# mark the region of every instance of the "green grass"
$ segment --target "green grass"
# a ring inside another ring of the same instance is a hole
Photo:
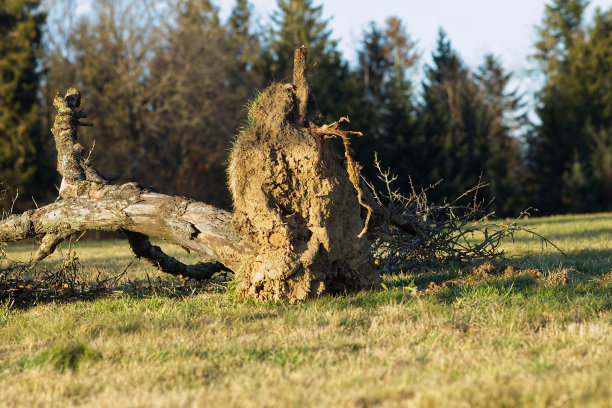
[[[608,407],[612,405],[612,245],[612,214],[529,219],[524,223],[554,241],[567,254],[567,258],[524,233],[504,245],[519,268],[541,268],[541,275],[515,274],[479,278],[453,268],[438,272],[384,277],[386,290],[326,297],[300,304],[239,302],[221,290],[201,290],[181,296],[160,291],[142,297],[122,291],[91,301],[80,300],[19,308],[0,305],[0,406],[232,406],[249,407],[308,406],[527,407],[572,406]],[[119,274],[132,262],[126,241],[100,242],[88,241],[77,243],[76,250],[85,273]],[[135,261],[128,269],[124,281],[164,279],[143,261]],[[31,246],[8,247],[9,258],[26,260],[30,255]],[[52,269],[61,258],[54,254],[45,266]],[[193,256],[168,248],[172,253],[193,261]]]

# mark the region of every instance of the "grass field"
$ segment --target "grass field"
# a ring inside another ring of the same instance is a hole
[[[120,290],[99,299],[40,304],[30,307],[0,306],[0,406],[188,407],[303,407],[336,406],[357,407],[386,406],[451,407],[612,407],[612,214],[532,218],[524,223],[554,241],[568,257],[524,234],[505,244],[513,264],[523,268],[537,268],[542,272],[475,275],[453,269],[438,272],[385,277],[385,291],[322,298],[301,304],[240,302],[218,286],[181,295],[161,290],[139,296]],[[75,245],[85,273],[119,274],[127,268],[124,281],[156,280],[159,275],[142,261],[133,262],[126,241],[86,242]],[[31,246],[8,247],[9,258],[25,260],[30,256]],[[46,266],[52,269],[60,258],[55,254]]]

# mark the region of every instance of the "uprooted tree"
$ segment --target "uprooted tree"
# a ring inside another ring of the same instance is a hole
[[[374,267],[368,228],[369,223],[393,220],[401,227],[416,233],[415,225],[399,216],[392,216],[372,199],[367,200],[360,185],[360,167],[353,158],[348,132],[339,129],[339,122],[324,126],[306,79],[306,48],[296,49],[293,84],[273,84],[254,100],[247,126],[241,130],[231,154],[228,175],[234,202],[234,214],[190,199],[160,194],[135,183],[113,185],[84,157],[84,149],[77,141],[77,127],[92,125],[81,121],[87,114],[78,110],[81,100],[79,91],[71,88],[65,95],[57,94],[54,104],[58,112],[52,131],[58,153],[58,170],[62,177],[58,200],[46,206],[8,217],[0,223],[0,242],[39,238],[41,244],[33,258],[37,263],[53,252],[57,245],[75,232],[89,230],[124,231],[135,255],[147,259],[164,272],[196,279],[208,278],[221,269],[227,268],[239,275],[239,290],[246,295],[258,299],[283,299],[298,300],[326,293],[380,287],[380,274]],[[186,265],[167,255],[149,242],[149,237],[158,238],[203,255],[210,263]],[[335,152],[326,140],[337,136],[344,144],[344,158]]]
[[[514,225],[485,235],[485,240],[472,245],[465,237],[475,230],[466,226],[478,212],[474,206],[464,217],[456,217],[453,206],[429,207],[423,194],[402,197],[389,189],[387,197],[392,205],[384,205],[372,187],[360,177],[360,166],[354,159],[349,137],[353,133],[339,129],[345,118],[328,125],[324,125],[306,78],[306,48],[295,49],[293,84],[271,84],[252,102],[247,123],[238,135],[231,153],[228,177],[234,204],[234,214],[187,198],[164,195],[134,183],[114,185],[93,166],[77,139],[78,127],[92,124],[79,121],[87,116],[79,109],[81,98],[78,90],[70,89],[65,95],[57,94],[53,104],[58,111],[52,131],[58,153],[58,170],[62,177],[58,200],[51,204],[0,220],[0,244],[27,239],[40,239],[40,245],[32,260],[39,262],[53,252],[57,245],[76,232],[90,230],[123,231],[135,255],[146,259],[162,271],[187,278],[206,279],[227,268],[237,275],[239,293],[251,298],[300,300],[324,294],[381,287],[380,265],[375,267],[374,255],[385,260],[387,267],[412,268],[414,259],[420,266],[439,261],[468,261],[497,256],[500,239],[521,228]],[[150,243],[149,237],[161,239],[202,255],[209,262],[193,265],[185,265]],[[333,137],[342,141],[344,155],[338,154],[330,142]]]

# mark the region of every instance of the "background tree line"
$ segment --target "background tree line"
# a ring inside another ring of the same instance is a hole
[[[536,93],[538,123],[529,123],[524,97],[508,87],[512,77],[495,55],[485,55],[478,68],[467,67],[441,28],[431,62],[419,73],[419,53],[400,18],[390,17],[382,27],[372,22],[362,35],[357,60],[351,65],[344,59],[328,23],[312,0],[280,0],[268,26],[256,23],[249,0],[236,0],[230,16],[223,22],[213,0],[97,0],[90,15],[75,17],[76,0],[4,0],[0,6],[0,177],[8,198],[21,191],[15,209],[31,206],[31,198],[43,202],[56,196],[55,151],[49,130],[55,112],[51,104],[55,91],[76,85],[85,93],[86,109],[96,126],[83,131],[83,141],[99,169],[106,173],[121,173],[121,180],[136,180],[168,193],[188,196],[224,207],[231,205],[225,182],[226,157],[233,138],[245,120],[247,102],[270,81],[291,79],[293,49],[302,44],[309,48],[310,82],[328,122],[349,114],[352,128],[366,135],[353,143],[369,177],[376,177],[372,167],[374,152],[398,175],[398,189],[421,188],[443,181],[428,193],[433,201],[452,200],[481,180],[490,186],[479,193],[484,201],[496,197],[492,207],[501,215],[513,215],[530,204],[545,212],[612,210],[612,9],[598,10],[587,25],[584,13],[588,0],[552,0],[546,7],[535,46],[543,87]]]

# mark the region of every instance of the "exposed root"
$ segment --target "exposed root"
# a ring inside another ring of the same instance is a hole
[[[362,167],[354,158],[354,152],[351,146],[349,134],[353,134],[359,136],[363,136],[362,132],[340,130],[339,125],[344,122],[350,122],[348,117],[341,117],[339,120],[328,125],[323,125],[319,127],[311,127],[310,130],[322,137],[332,137],[336,136],[341,138],[345,149],[345,157],[347,161],[347,172],[350,180],[356,191],[359,204],[367,210],[366,218],[363,229],[357,236],[360,238],[364,236],[368,229],[369,222],[373,211],[371,206],[364,202],[363,197],[363,192],[360,186],[361,174],[360,174]]]
[[[368,203],[359,188],[360,168],[353,158],[348,133],[339,129],[339,122],[322,127],[312,112],[317,112],[314,96],[310,97],[306,117],[306,127],[300,122],[299,107],[305,96],[298,95],[299,88],[294,84],[272,84],[263,92],[251,116],[253,120],[248,132],[240,132],[231,153],[228,174],[234,202],[233,224],[239,234],[247,236],[254,247],[254,254],[246,263],[236,290],[243,295],[259,300],[272,299],[286,299],[293,302],[330,293],[380,288],[380,276],[373,263],[370,242],[363,224],[363,204]],[[335,153],[330,143],[321,143],[325,136],[344,138],[347,159]]]

